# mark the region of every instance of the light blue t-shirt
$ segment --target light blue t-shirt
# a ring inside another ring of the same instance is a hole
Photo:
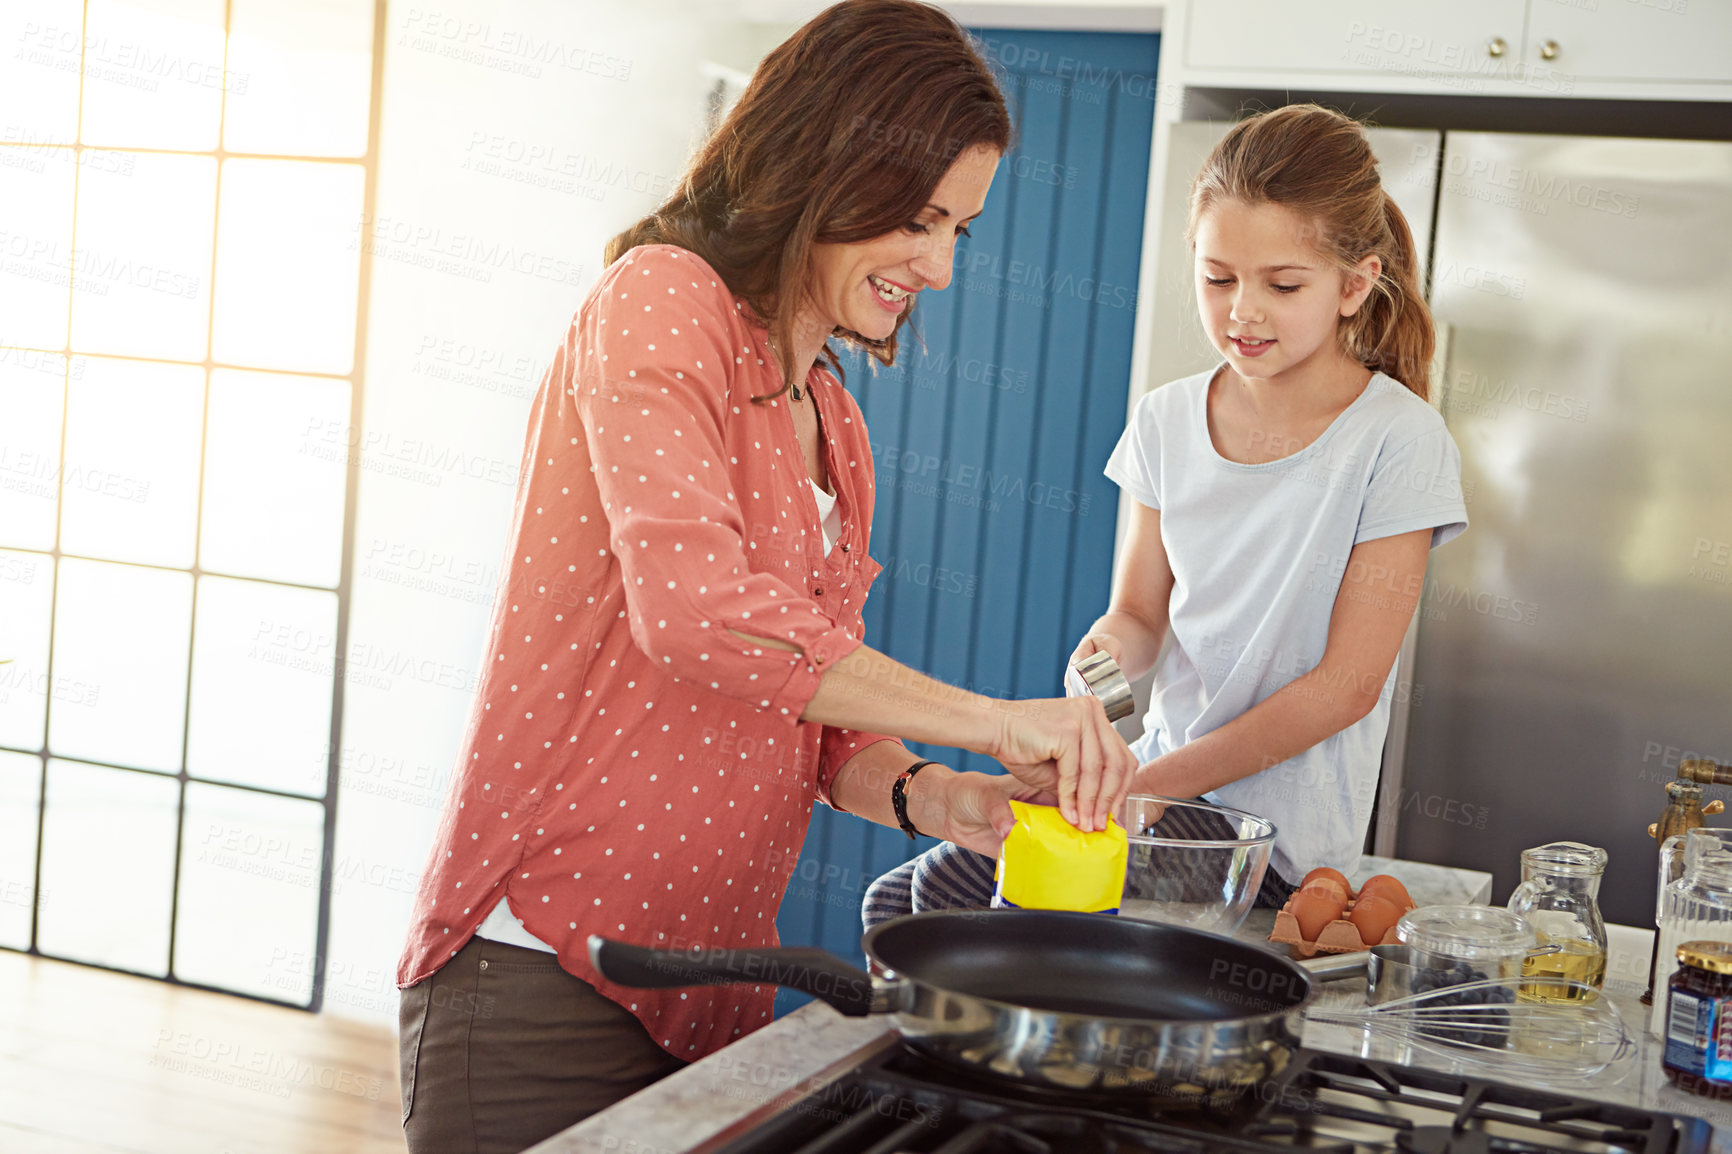
[[[1161,534],[1175,580],[1169,608],[1171,642],[1157,667],[1153,699],[1133,751],[1145,763],[1227,723],[1316,666],[1324,652],[1332,610],[1353,547],[1361,542],[1431,527],[1433,548],[1466,529],[1459,453],[1439,413],[1398,382],[1376,373],[1363,392],[1311,445],[1287,457],[1257,465],[1232,462],[1217,454],[1207,426],[1207,393],[1217,369],[1159,387],[1142,398],[1104,471],[1131,497],[1161,512]],[[1207,794],[1208,799],[1274,820],[1278,831],[1272,864],[1291,883],[1321,864],[1350,873],[1357,865],[1371,814],[1395,682],[1392,668],[1376,708],[1359,722],[1289,760]]]

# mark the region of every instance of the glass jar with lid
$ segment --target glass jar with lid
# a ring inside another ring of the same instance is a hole
[[[1521,998],[1533,1001],[1569,1001],[1589,996],[1604,984],[1608,937],[1596,899],[1609,856],[1604,849],[1570,841],[1560,841],[1521,852],[1522,881],[1508,901],[1508,909],[1534,925],[1542,951],[1527,959],[1523,975],[1539,979],[1522,987]]]
[[[1676,965],[1679,945],[1692,940],[1732,940],[1732,829],[1698,827],[1666,840],[1661,849],[1660,884],[1657,906],[1657,944],[1650,1031],[1655,1037],[1666,1037],[1667,988]]]
[[[1666,1077],[1679,1088],[1696,1094],[1723,1099],[1732,1099],[1732,942],[1696,940],[1678,945],[1675,955],[1678,966],[1670,978],[1666,1001],[1667,1012],[1662,1063]]]
[[[1524,918],[1503,908],[1477,905],[1421,906],[1405,914],[1396,925],[1396,938],[1410,949],[1415,993],[1471,981],[1520,977],[1525,959],[1536,944],[1538,934]],[[1514,987],[1507,992],[1513,1001]]]

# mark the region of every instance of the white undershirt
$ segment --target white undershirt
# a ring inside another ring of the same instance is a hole
[[[818,509],[826,557],[832,551],[841,533],[840,519],[836,495],[825,492],[815,481],[809,480]]]
[[[553,947],[531,934],[513,913],[502,896],[476,931],[476,936],[502,943],[552,953],[556,952]],[[832,551],[840,535],[841,529],[837,498],[809,479],[818,511],[826,557]]]

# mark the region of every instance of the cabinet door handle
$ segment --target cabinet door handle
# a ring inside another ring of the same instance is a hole
[[[1549,61],[1555,59],[1559,54],[1560,50],[1560,46],[1556,40],[1548,39],[1541,43],[1540,52],[1542,59]]]
[[[1507,49],[1507,42],[1501,37],[1494,37],[1486,44],[1488,55],[1494,58],[1501,58],[1505,53]]]

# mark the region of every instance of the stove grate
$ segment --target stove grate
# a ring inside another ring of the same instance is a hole
[[[961,1072],[894,1045],[803,1098],[794,1100],[746,1132],[735,1132],[705,1154],[1267,1154],[1297,1150],[1329,1154],[1708,1154],[1712,1130],[1705,1121],[1517,1086],[1302,1049],[1279,1078],[1266,1084],[1237,1111],[1165,1110],[1134,1098],[1064,1095]]]

